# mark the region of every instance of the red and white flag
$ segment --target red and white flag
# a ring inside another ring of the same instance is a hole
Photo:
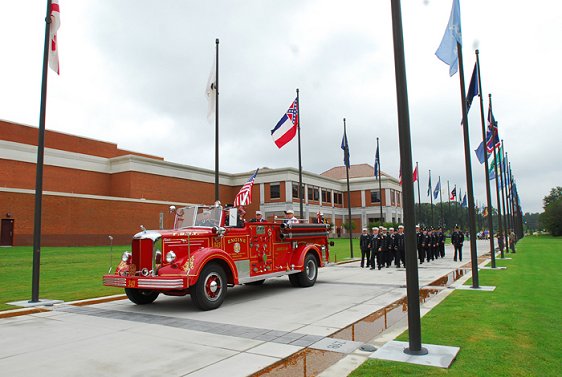
[[[238,206],[242,205],[245,206],[251,204],[252,190],[255,178],[259,170],[258,168],[255,172],[243,186],[238,193],[235,198],[233,205]]]
[[[50,31],[49,54],[49,67],[58,74],[60,74],[59,65],[58,49],[57,32],[60,26],[60,10],[58,0],[52,0],[50,12]]]

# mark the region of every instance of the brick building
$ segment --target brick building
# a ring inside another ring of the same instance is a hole
[[[172,226],[173,219],[168,210],[170,205],[180,206],[192,203],[212,203],[214,199],[214,171],[166,161],[160,157],[119,149],[116,144],[46,130],[43,191],[42,246],[73,245],[100,245],[108,243],[108,236],[114,236],[114,244],[128,244],[132,235],[143,225],[148,229]],[[0,216],[1,222],[0,245],[32,245],[37,149],[37,128],[0,120]],[[382,196],[371,165],[351,165],[350,184],[352,219],[357,229],[369,222],[379,220],[382,204],[384,221],[402,221],[401,190],[398,180],[382,172]],[[347,221],[347,190],[344,167],[336,167],[320,174],[303,171],[304,217],[312,221],[320,211],[334,226],[333,231]],[[257,209],[261,210],[268,219],[283,215],[284,210],[291,208],[299,216],[298,170],[293,168],[271,169],[261,167],[252,192],[253,203],[246,209],[250,218]],[[221,202],[230,203],[252,172],[232,173],[221,172],[219,177]]]

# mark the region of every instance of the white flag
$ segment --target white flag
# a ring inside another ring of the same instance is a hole
[[[58,0],[52,0],[50,14],[50,30],[49,53],[49,67],[58,74],[60,74],[59,66],[58,47],[57,36],[57,32],[60,26],[60,10]]]
[[[217,91],[216,84],[216,60],[214,60],[212,68],[209,77],[206,89],[206,94],[208,102],[208,112],[207,117],[209,122],[211,124],[216,111],[216,89]]]

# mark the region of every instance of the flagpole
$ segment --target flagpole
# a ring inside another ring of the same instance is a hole
[[[433,201],[433,194],[431,184],[431,171],[429,168],[429,191],[430,197],[431,215],[431,226],[434,227],[434,220]]]
[[[450,221],[451,217],[451,198],[450,200],[451,194],[449,180],[447,180],[448,196],[448,218]],[[447,224],[447,226],[450,226],[450,224]]]
[[[486,187],[486,195],[487,205],[489,209],[492,208],[491,189],[490,190],[489,175],[488,152],[486,142],[486,135],[483,100],[481,93],[482,93],[481,74],[479,59],[479,51],[477,48],[475,51],[478,76],[478,80],[480,108],[481,122],[482,138],[484,145],[484,163]],[[494,245],[493,230],[493,223],[492,218],[490,215],[488,219],[488,224],[490,236],[490,243],[491,265],[492,268],[496,268],[495,251]],[[493,134],[492,136],[493,140],[495,140]],[[493,148],[495,149],[495,144]]]
[[[459,71],[459,77],[461,93],[463,124],[465,160],[468,200],[469,229],[471,254],[472,276],[472,288],[479,288],[478,270],[477,249],[476,239],[475,218],[474,198],[473,189],[473,181],[471,165],[471,157],[467,112],[466,94],[464,78],[464,72],[462,52],[462,45],[457,42],[457,48]]]
[[[350,164],[348,159],[346,166],[347,193],[348,209],[348,223],[349,231],[350,251],[350,255],[353,259],[353,254],[352,231],[352,227],[351,210],[350,193],[349,174],[349,170]],[[343,118],[344,128],[344,135],[346,142],[347,154],[349,157],[349,146],[347,141],[346,130],[346,120],[347,119]],[[344,149],[344,153],[346,153],[345,151]]]
[[[419,181],[420,181],[419,177],[418,162],[416,162],[416,169],[418,177],[417,178],[417,183],[418,201],[418,221],[421,221],[421,216],[422,212],[421,207],[421,203],[420,190]],[[404,175],[403,177],[403,182],[404,180]]]
[[[505,236],[503,232],[502,215],[501,205],[500,198],[500,191],[499,182],[500,178],[498,173],[498,169],[499,161],[497,157],[496,148],[494,148],[493,152],[495,164],[494,162],[494,168],[496,188],[496,197],[498,217],[498,244],[501,236],[503,240]],[[491,112],[492,106],[491,94],[489,94],[489,108]],[[504,248],[501,248],[500,253],[501,251],[501,259],[505,259],[504,252]],[[489,216],[493,216],[493,210],[492,212],[489,207]],[[502,145],[502,151],[503,149],[503,143]]]
[[[511,240],[511,232],[513,228],[513,224],[511,216],[510,199],[510,192],[508,187],[508,178],[510,178],[508,174],[509,168],[508,170],[509,166],[508,154],[505,150],[505,146],[504,148],[505,158],[505,172],[504,170],[505,179],[504,177],[505,182],[506,204],[506,213],[507,219],[508,229],[510,232],[509,237]],[[503,139],[502,141],[502,146],[503,144]]]
[[[440,175],[439,177],[439,190],[440,204],[441,222],[441,227],[444,227],[444,221],[443,210],[442,193],[441,185],[440,180]]]
[[[34,217],[33,250],[32,279],[32,296],[30,302],[33,303],[39,302],[40,270],[41,238],[42,204],[43,182],[44,150],[46,108],[47,90],[50,31],[51,17],[50,19],[51,0],[48,0],[45,21],[45,31],[43,61],[40,108],[40,115],[38,137],[36,172],[35,202]]]
[[[506,207],[505,182],[504,178],[505,168],[505,157],[504,152],[505,150],[503,138],[501,144],[503,148],[502,153],[502,161],[499,167],[500,179],[501,187],[502,205],[503,219],[503,223],[505,227],[505,233],[504,235],[506,251],[509,252],[509,225],[507,219]],[[499,126],[498,128],[498,134],[499,132]]]
[[[304,197],[303,189],[302,176],[302,170],[301,147],[301,138],[300,134],[301,124],[301,114],[299,93],[299,89],[297,87],[296,91],[297,111],[297,124],[298,142],[299,176],[299,189],[298,189],[300,208],[300,219],[304,219],[303,201]]]
[[[384,220],[383,216],[382,199],[382,194],[381,171],[380,156],[379,143],[379,139],[377,136],[377,143],[378,159],[378,164],[379,192],[380,199],[379,203],[380,211],[380,225],[383,226]]]
[[[216,53],[215,76],[215,88],[216,86],[215,95],[215,185],[214,189],[215,193],[215,201],[218,201],[220,199],[219,188],[219,40],[220,39],[216,38]]]
[[[421,336],[420,306],[419,293],[419,283],[416,246],[417,242],[415,228],[415,201],[413,184],[411,139],[406,74],[403,33],[400,0],[391,0],[396,83],[399,139],[401,168],[403,174],[403,180],[406,184],[402,185],[403,195],[404,225],[406,230],[405,237],[406,278],[407,294],[409,347],[403,350],[406,354],[415,355],[423,355],[428,353],[427,349],[422,347]]]
[[[459,206],[457,200],[457,198],[458,196],[460,200],[460,194],[454,198],[454,202],[455,216],[455,224],[458,219],[458,208]],[[454,187],[455,193],[456,195],[456,183]],[[463,224],[458,224],[461,225]]]

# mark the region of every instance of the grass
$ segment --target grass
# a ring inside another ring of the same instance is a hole
[[[102,286],[102,275],[108,272],[110,263],[109,246],[105,247],[42,247],[41,252],[40,283],[39,298],[57,299],[69,301],[123,293],[121,289]],[[32,247],[12,247],[10,248],[0,248],[0,310],[5,310],[18,308],[5,303],[14,301],[31,300],[32,262]],[[123,253],[127,246],[113,246],[113,271]]]
[[[329,247],[330,257],[330,262],[338,262],[352,258],[351,257],[350,248],[349,237],[343,238],[333,238],[328,241],[334,241],[334,246]],[[353,254],[355,258],[361,257],[361,251],[359,245],[359,238],[352,238],[353,246]]]
[[[498,266],[508,266],[507,270],[492,271],[480,270],[480,284],[496,286],[495,292],[455,291],[422,319],[422,343],[460,346],[460,352],[450,369],[444,369],[370,359],[350,375],[354,377],[380,375],[416,376],[553,376],[560,376],[560,357],[562,353],[562,323],[561,319],[562,297],[560,290],[562,283],[562,275],[559,271],[562,260],[562,238],[544,237],[527,237],[519,242],[517,254],[509,254],[513,259],[509,261],[497,261]],[[407,332],[396,340],[408,341]]]

